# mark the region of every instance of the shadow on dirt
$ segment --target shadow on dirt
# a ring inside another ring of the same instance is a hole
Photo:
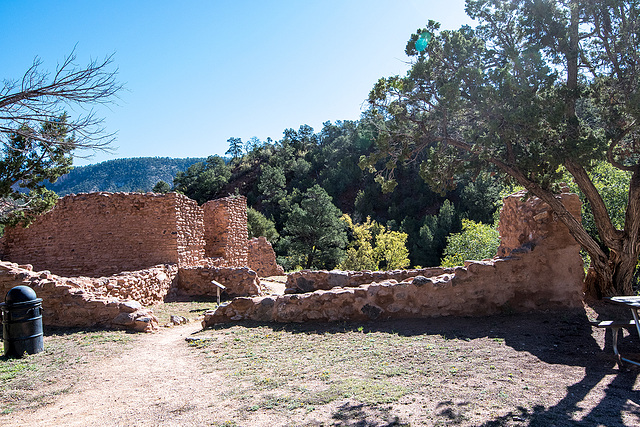
[[[408,426],[410,425],[400,422],[399,417],[391,415],[388,409],[375,408],[362,404],[345,403],[338,408],[334,413],[332,417],[335,421],[332,425],[337,426],[364,427],[377,427]]]
[[[591,325],[590,320],[620,320],[630,317],[629,313],[601,302],[593,308],[589,315],[582,309],[491,316],[478,318],[451,317],[443,318],[391,320],[360,323],[340,322],[336,323],[270,324],[251,322],[242,322],[238,324],[248,327],[266,326],[273,329],[303,334],[330,334],[354,331],[363,332],[384,332],[410,336],[437,334],[446,339],[471,340],[484,337],[504,340],[505,344],[517,351],[529,352],[543,362],[585,368],[585,375],[580,381],[567,387],[566,396],[552,407],[536,406],[529,408],[520,407],[515,411],[485,422],[482,426],[563,426],[567,425],[594,426],[628,425],[621,420],[623,412],[640,418],[640,391],[634,390],[640,368],[617,367],[612,348],[611,331],[598,330]],[[383,426],[402,425],[398,419],[389,416],[372,418],[364,413],[362,405],[349,407],[341,407],[334,415],[338,425],[361,426]],[[613,374],[613,379],[607,387],[605,396],[579,423],[571,416],[578,410],[583,399],[602,381]],[[618,342],[622,352],[640,349],[640,343],[634,330]],[[439,412],[440,421],[447,425],[461,424],[455,413],[447,412],[446,402],[441,402],[444,409]],[[213,329],[223,330],[231,325],[217,325]]]

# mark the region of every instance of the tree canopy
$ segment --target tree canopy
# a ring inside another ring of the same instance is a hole
[[[115,136],[105,132],[100,118],[91,110],[91,106],[111,103],[121,87],[116,81],[117,70],[110,70],[112,59],[110,55],[102,61],[92,61],[83,68],[75,64],[76,57],[73,51],[56,69],[53,74],[42,70],[42,62],[37,58],[20,79],[4,79],[0,91],[0,220],[5,221],[28,221],[29,217],[50,208],[55,202],[55,194],[44,187],[44,180],[53,181],[69,170],[72,161],[71,152],[81,148],[105,149]],[[68,110],[88,111],[73,117],[67,115]]]
[[[437,189],[444,190],[455,185],[455,177],[464,172],[484,170],[503,174],[546,202],[590,256],[593,273],[587,291],[590,296],[629,294],[640,248],[640,149],[637,143],[640,129],[640,56],[637,48],[640,35],[640,4],[634,1],[580,0],[467,0],[466,12],[479,23],[475,29],[465,26],[455,31],[439,31],[439,25],[432,21],[410,38],[405,51],[414,59],[408,75],[380,79],[370,93],[371,114],[379,117],[375,154],[361,161],[361,166],[373,168],[382,159],[387,163],[378,179],[388,191],[394,187],[394,170],[404,161],[420,159],[422,177]],[[631,173],[624,226],[618,228],[612,223],[602,198],[587,172],[603,159],[613,167]],[[565,170],[569,173],[591,207],[598,235],[595,239],[554,195]],[[415,44],[425,30],[434,35],[420,53]]]
[[[55,135],[56,144],[50,144],[17,132],[7,139],[0,150],[0,222],[14,224],[21,222],[26,225],[32,220],[37,213],[45,211],[53,207],[57,199],[56,193],[44,187],[47,181],[53,182],[71,169],[72,160],[71,153],[73,142],[73,137],[69,136],[66,114],[58,118],[43,124],[42,132],[46,132],[50,140],[54,140]]]
[[[324,189],[315,184],[303,194],[300,202],[293,205],[279,243],[286,251],[290,260],[287,267],[297,267],[323,269],[329,269],[334,267],[341,261],[347,241],[346,227],[340,220],[341,212],[332,202],[331,198]]]

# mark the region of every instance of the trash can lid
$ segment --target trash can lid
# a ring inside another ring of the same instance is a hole
[[[36,300],[37,298],[35,291],[31,288],[27,286],[21,285],[13,288],[6,294],[5,301],[8,304],[13,304],[32,301]]]

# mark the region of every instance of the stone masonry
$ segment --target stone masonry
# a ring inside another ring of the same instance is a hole
[[[260,277],[279,276],[284,275],[284,271],[282,267],[277,264],[275,253],[270,242],[267,241],[265,237],[261,236],[257,238],[250,239],[248,243],[248,266],[253,270],[257,272]]]
[[[246,200],[245,196],[230,196],[225,198],[210,201],[202,205],[204,216],[204,236],[206,243],[205,256],[209,258],[218,258],[222,259],[221,266],[228,267],[248,266],[248,242]]]
[[[393,278],[352,287],[347,273],[341,279],[346,286],[298,294],[246,298],[238,298],[205,314],[203,328],[222,322],[242,320],[288,322],[364,320],[399,318],[423,318],[452,315],[479,316],[505,312],[521,312],[579,306],[582,300],[582,285],[584,273],[579,247],[564,225],[555,218],[546,204],[535,198],[522,202],[522,193],[505,198],[500,218],[501,245],[497,256],[490,260],[470,261],[445,273],[429,277],[418,275],[402,279],[402,272]],[[558,196],[574,216],[580,217],[580,202],[576,194],[562,194]],[[330,272],[316,272],[318,278],[330,279]],[[313,271],[301,276],[306,281],[313,281]]]
[[[55,207],[28,227],[7,228],[0,242],[2,259],[20,264],[31,264],[37,270],[48,270],[58,275],[99,277],[125,271],[139,270],[160,264],[173,264],[184,266],[197,264],[204,256],[203,216],[195,201],[176,193],[162,194],[91,193],[67,196],[59,200]]]
[[[160,266],[148,270],[131,273],[122,273],[116,276],[97,278],[80,277],[68,278],[55,275],[47,271],[34,272],[31,265],[20,265],[8,262],[0,261],[0,292],[3,296],[12,288],[19,285],[30,286],[42,300],[43,314],[43,324],[55,326],[93,327],[97,326],[120,329],[128,329],[141,332],[151,332],[158,329],[158,321],[150,309],[145,309],[138,300],[148,304],[154,304],[162,301],[167,291],[171,286],[177,272],[177,266]],[[129,299],[134,296],[137,300]]]
[[[157,319],[141,307],[157,304],[176,296],[216,296],[216,290],[210,281],[215,280],[228,287],[223,295],[232,297],[258,295],[263,293],[257,273],[248,267],[248,249],[245,197],[229,197],[198,206],[196,202],[181,194],[90,193],[67,196],[60,199],[54,209],[40,217],[28,227],[7,228],[0,242],[0,291],[4,295],[11,287],[24,284],[32,287],[43,300],[45,324],[64,326],[105,326],[149,331],[157,328]],[[253,251],[270,251],[270,253],[254,253],[254,259],[275,259],[271,245],[263,245]]]
[[[433,277],[447,273],[453,273],[453,268],[433,267],[420,269],[384,271],[342,271],[338,270],[326,271],[318,271],[304,270],[293,272],[288,274],[286,284],[285,293],[301,293],[312,292],[316,290],[328,290],[340,287],[356,287],[365,284],[389,280],[402,281],[412,277],[419,276]]]

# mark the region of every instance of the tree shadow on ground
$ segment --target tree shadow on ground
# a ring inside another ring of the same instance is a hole
[[[520,314],[505,314],[478,318],[458,317],[419,319],[385,320],[360,323],[350,322],[283,324],[248,322],[238,323],[247,327],[265,326],[273,329],[302,334],[332,334],[353,331],[366,332],[384,332],[408,336],[436,334],[446,339],[471,340],[483,337],[502,340],[516,351],[528,352],[546,363],[585,368],[585,374],[581,380],[567,387],[566,394],[558,403],[550,407],[536,406],[532,408],[518,407],[516,411],[485,422],[482,426],[528,425],[533,426],[562,426],[566,425],[599,426],[625,425],[622,419],[623,412],[640,417],[640,391],[634,390],[640,368],[617,368],[612,349],[611,331],[598,330],[591,325],[590,320],[604,320],[625,319],[626,312],[601,304],[587,314],[583,308],[578,309]],[[606,388],[604,397],[579,421],[573,418],[583,400],[602,381],[613,374],[613,378]],[[336,414],[344,425],[376,426],[401,424],[370,424],[358,418],[365,414],[357,411],[363,408],[357,406],[340,409]],[[620,350],[640,349],[637,335],[633,331],[618,342]],[[445,402],[441,402],[444,406],[439,415],[444,424],[458,424],[460,420],[450,419]],[[217,325],[212,329],[225,329],[232,325]]]
[[[361,427],[376,427],[409,426],[409,424],[402,423],[398,417],[391,415],[389,409],[379,408],[374,408],[364,404],[347,402],[336,409],[331,418],[336,421],[331,425],[338,426]]]

